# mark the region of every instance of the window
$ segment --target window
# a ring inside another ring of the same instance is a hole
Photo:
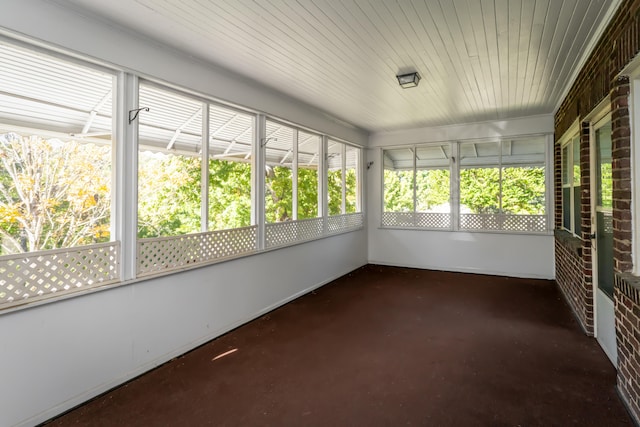
[[[306,219],[318,217],[319,196],[319,168],[320,158],[319,154],[321,139],[320,135],[300,131],[298,132],[297,171],[297,215],[296,219]]]
[[[251,162],[252,146],[255,130],[255,121],[254,116],[214,104],[209,104],[209,156],[208,167],[209,171],[208,194],[208,230],[223,230],[250,226],[252,213],[251,192],[252,167]]]
[[[355,213],[361,211],[360,203],[360,184],[359,180],[360,170],[360,148],[329,139],[328,143],[327,152],[327,173],[328,201],[328,213],[330,216],[348,213]]]
[[[354,213],[361,212],[360,199],[360,192],[361,185],[359,181],[360,159],[360,149],[356,147],[345,145],[345,180],[344,184],[345,188],[345,206],[344,213]]]
[[[268,223],[289,221],[294,219],[293,204],[293,183],[294,145],[297,145],[297,130],[287,126],[283,125],[267,119],[266,126],[266,152],[265,157],[266,161],[265,170],[265,216]]]
[[[433,144],[383,150],[383,171],[384,203],[382,221],[382,226],[416,227],[434,229],[517,231],[546,232],[546,218],[545,137],[535,137],[509,140],[487,141],[472,141],[450,144]],[[458,210],[457,228],[453,222],[453,206]],[[454,161],[454,152],[459,152],[460,162]],[[457,185],[452,182],[452,171],[456,177]],[[452,200],[459,200],[455,207]]]
[[[576,135],[567,142],[562,148],[561,164],[562,184],[562,224],[563,228],[578,236],[581,234],[581,206],[580,157],[580,137]]]
[[[164,89],[147,84],[141,84],[139,90],[139,102],[141,106],[149,108],[148,112],[141,113],[139,117],[138,201],[138,237],[144,238],[179,235],[201,231],[201,175],[202,113],[203,103]]]
[[[0,143],[0,305],[13,304],[26,300],[40,299],[54,293],[59,294],[72,292],[79,288],[118,281],[117,255],[119,244],[113,240],[111,212],[112,208],[112,109],[116,76],[106,70],[76,61],[52,56],[0,41]]]
[[[410,148],[392,149],[383,151],[383,167],[384,207],[385,212],[414,212],[414,147]]]
[[[546,227],[545,209],[546,205],[545,164],[545,138],[532,139],[508,140],[485,142],[467,142],[460,144],[460,229],[468,229],[518,231],[545,231]]]
[[[447,229],[451,227],[451,215],[450,172],[451,150],[450,144],[444,144],[384,150],[383,154],[384,162],[384,202],[383,225]]]
[[[114,71],[60,55],[49,55],[0,40],[0,188],[0,310],[33,301],[132,279],[167,273],[362,228],[360,148],[335,140],[324,146],[328,137],[195,95],[139,78],[131,73]],[[139,81],[137,105],[126,95],[120,104],[114,100],[118,92]],[[137,184],[137,200],[131,200],[129,191],[114,195],[113,189]],[[117,132],[124,140],[112,141],[113,128],[122,121],[126,127]],[[137,213],[137,223],[131,231],[128,220]],[[325,188],[324,179],[328,174],[330,184]],[[140,109],[134,119],[131,110]],[[264,166],[266,174],[256,174]]]
[[[113,75],[18,47],[0,43],[0,55],[3,65],[0,70],[0,255],[71,247],[109,241],[111,220],[111,147]]]
[[[329,140],[327,152],[327,177],[328,199],[328,215],[339,215],[343,213],[343,181],[344,177],[343,173],[344,169],[343,161],[344,149],[344,144],[336,141]]]

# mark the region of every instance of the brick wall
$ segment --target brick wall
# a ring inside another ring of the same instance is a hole
[[[571,308],[586,334],[593,335],[593,326],[594,322],[593,313],[593,300],[592,295],[591,282],[586,283],[583,275],[584,266],[581,254],[581,245],[576,245],[575,240],[568,232],[558,231],[556,234],[555,247],[556,269],[556,282],[560,288],[567,302]]]
[[[613,205],[614,253],[614,267],[616,272],[626,272],[632,270],[631,240],[632,236],[631,205],[632,192],[631,187],[631,151],[630,124],[628,104],[630,90],[629,79],[625,77],[620,77],[616,81],[611,94],[612,142]]]
[[[618,388],[622,396],[636,420],[640,425],[640,289],[639,278],[627,274],[618,274],[616,278],[614,293],[616,320],[616,336],[618,344]]]
[[[618,360],[618,388],[633,417],[640,423],[640,278],[628,274],[633,269],[632,246],[632,196],[631,141],[629,105],[630,84],[628,78],[618,74],[634,59],[640,49],[640,0],[623,0],[621,4],[555,115],[555,128],[556,138],[561,137],[577,119],[582,122],[603,100],[609,97],[612,127],[613,220],[615,286],[614,295]],[[592,257],[590,237],[591,227],[590,161],[589,153],[590,123],[584,122],[580,126],[581,200],[581,216],[582,233],[579,239],[561,231],[556,230],[556,281],[588,335],[593,333]],[[561,228],[562,200],[560,176],[560,147],[556,144],[554,155],[555,226]]]
[[[555,127],[556,135],[562,135],[574,123],[575,119],[584,117],[589,113],[611,92],[615,78],[636,55],[640,50],[640,0],[623,0],[617,11],[583,67],[555,115]]]

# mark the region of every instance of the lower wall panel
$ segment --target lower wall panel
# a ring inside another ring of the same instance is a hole
[[[369,263],[376,263],[430,269],[520,277],[554,279],[554,237],[549,235],[539,235],[455,232],[374,228],[369,222]]]
[[[10,313],[0,316],[0,366],[4,367],[0,384],[0,426],[30,425],[42,422],[236,327],[272,309],[367,263],[365,229],[329,238],[171,275]]]

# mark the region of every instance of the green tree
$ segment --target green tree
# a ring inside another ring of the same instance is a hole
[[[271,223],[287,221],[293,219],[293,212],[292,203],[293,199],[292,170],[287,167],[276,166],[266,168],[265,187],[265,211],[266,221]]]
[[[329,169],[327,175],[328,204],[328,215],[338,215],[342,214],[342,169],[335,169],[333,170]]]
[[[251,164],[244,162],[210,159],[209,164],[209,230],[217,230],[244,227],[251,225]]]
[[[417,170],[416,177],[416,211],[421,212],[428,212],[438,206],[445,205],[450,202],[450,173],[448,169],[427,169],[425,170]]]
[[[201,161],[199,157],[193,157],[144,151],[139,153],[138,192],[138,237],[142,238],[177,235],[196,232],[200,231],[201,169]]]
[[[384,210],[388,212],[410,212],[414,210],[413,201],[413,170],[396,170],[384,169]]]
[[[298,219],[314,218],[318,216],[318,173],[317,169],[299,168],[298,171]]]
[[[94,144],[54,139],[47,140],[37,135],[26,137],[13,133],[0,134],[0,232],[2,253],[17,253],[67,247],[109,241],[111,152],[110,145],[99,146]]]

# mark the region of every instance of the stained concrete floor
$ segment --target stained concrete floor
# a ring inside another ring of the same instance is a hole
[[[368,265],[192,351],[50,422],[49,426],[389,426],[412,425],[439,426],[629,426],[633,425],[615,391],[615,370],[593,338],[585,337],[552,281],[548,281],[429,271]]]

